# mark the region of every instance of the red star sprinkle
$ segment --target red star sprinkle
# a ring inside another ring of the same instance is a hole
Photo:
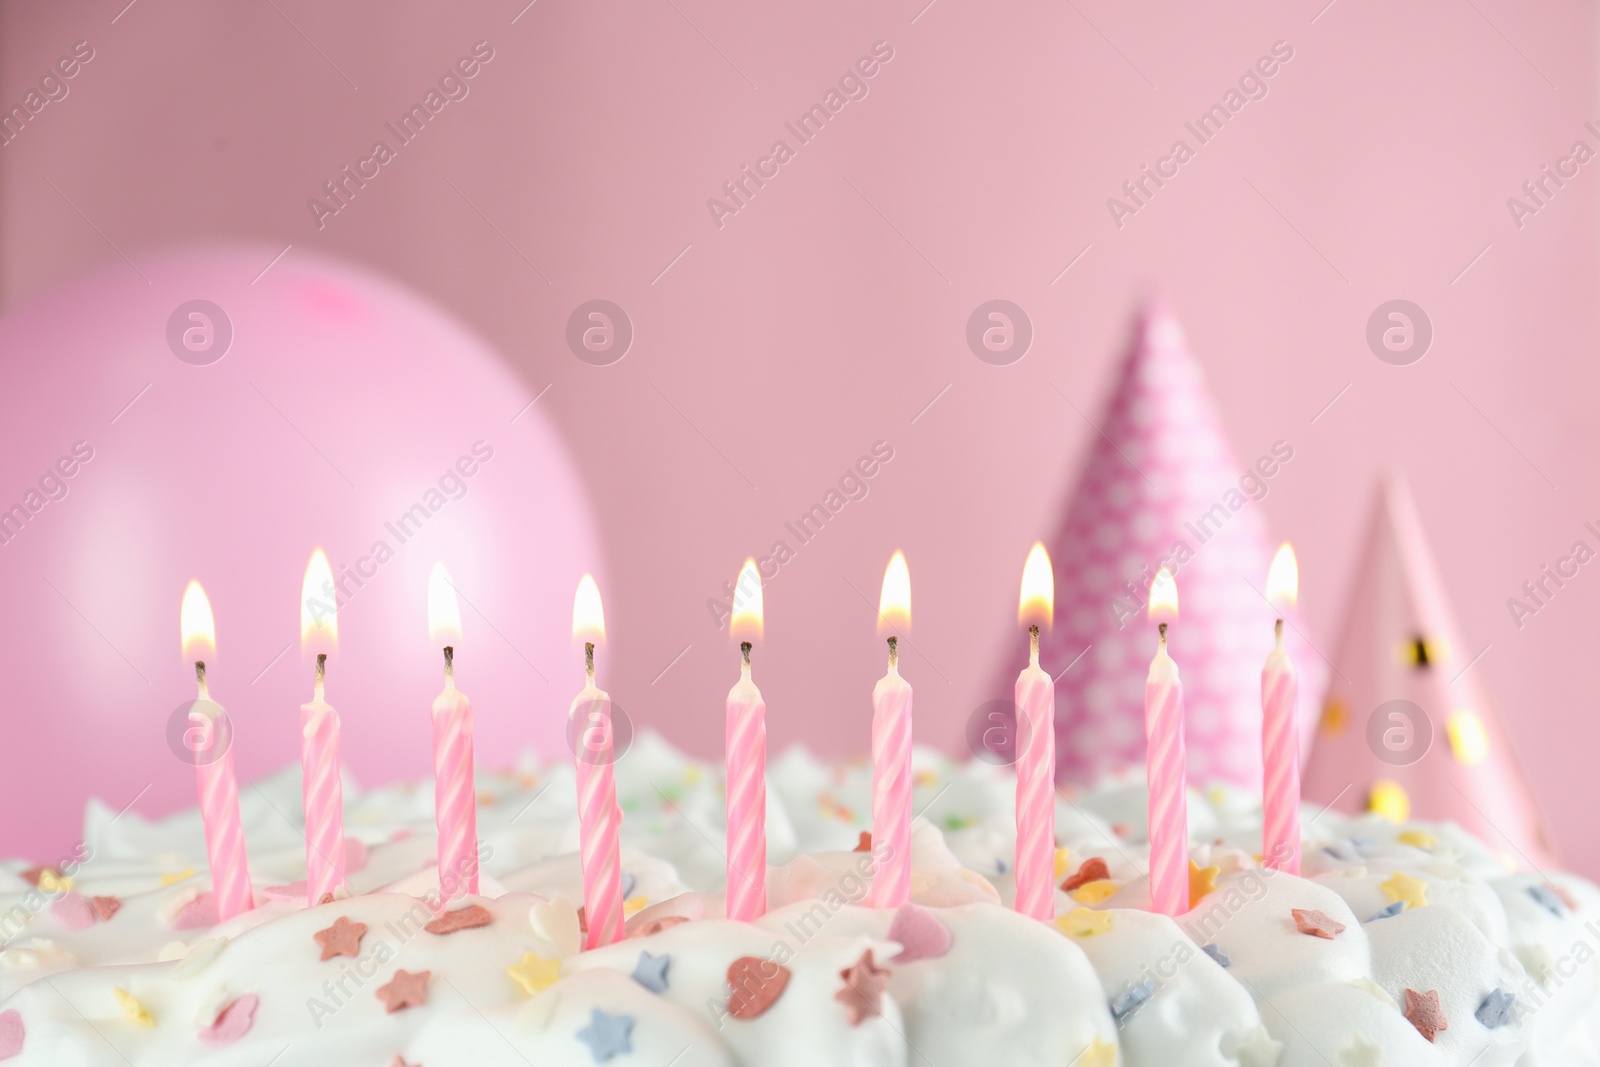
[[[353,922],[344,916],[339,916],[331,926],[312,935],[322,949],[320,959],[325,961],[339,955],[359,957],[360,943],[368,928],[366,924]]]
[[[103,922],[108,921],[117,913],[121,906],[121,900],[114,896],[93,896],[90,901],[95,914],[98,921]]]
[[[375,993],[385,1004],[385,1008],[388,1013],[393,1013],[401,1010],[426,1004],[427,1000],[427,984],[431,975],[430,970],[414,973],[399,969],[389,983],[378,988]]]
[[[1084,861],[1075,873],[1068,877],[1061,885],[1062,890],[1070,893],[1088,882],[1109,879],[1109,870],[1105,861],[1097,857],[1092,857]]]
[[[1441,1008],[1438,991],[1431,990],[1424,994],[1408,988],[1404,990],[1406,1004],[1404,1015],[1429,1042],[1434,1042],[1436,1033],[1449,1028],[1447,1020]]]
[[[49,870],[54,874],[58,874],[55,869],[43,866],[37,866],[22,871],[19,876],[30,885],[37,888],[45,871]]]
[[[870,853],[872,849],[872,837],[870,831],[861,831],[858,838],[858,842],[852,851]]]
[[[855,963],[840,973],[846,986],[835,994],[835,999],[844,1004],[853,1026],[858,1026],[867,1018],[880,1015],[882,995],[892,973],[890,969],[878,967],[874,961],[872,952],[869,948]]]
[[[1345,926],[1318,910],[1312,909],[1292,909],[1292,915],[1299,933],[1329,940],[1333,940],[1335,936],[1345,930]]]
[[[461,930],[487,926],[492,922],[492,914],[480,905],[470,905],[454,911],[446,912],[427,924],[424,928],[429,933],[442,936]]]

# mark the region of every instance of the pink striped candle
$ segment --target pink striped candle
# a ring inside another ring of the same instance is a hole
[[[872,768],[872,848],[875,871],[868,898],[868,906],[895,910],[910,900],[912,768],[912,687],[898,672],[898,637],[891,633],[887,638],[888,665],[886,674],[876,683],[872,696],[873,710],[871,746]],[[910,627],[910,576],[903,554],[897,551],[888,565],[881,590],[878,627],[880,633]]]
[[[218,917],[224,922],[254,907],[244,834],[240,816],[237,781],[232,754],[232,731],[223,708],[210,698],[204,659],[193,655],[198,697],[187,714],[192,727],[185,736],[196,768],[197,790]],[[207,597],[197,581],[188,583],[179,616],[184,655],[215,650],[214,621]]]
[[[621,813],[616,798],[614,774],[614,738],[610,696],[595,685],[594,653],[596,641],[604,637],[603,611],[597,587],[591,575],[582,576],[574,602],[574,638],[591,637],[585,643],[586,684],[573,701],[569,713],[569,737],[573,737],[577,781],[581,863],[587,931],[586,948],[593,949],[612,944],[621,938],[623,925],[623,895],[620,862]]]
[[[1300,813],[1300,739],[1298,725],[1298,673],[1284,647],[1282,617],[1275,621],[1275,647],[1263,669],[1261,683],[1263,718],[1262,740],[1264,773],[1262,865],[1299,875],[1301,854]],[[1280,611],[1296,602],[1298,579],[1297,566],[1292,548],[1286,543],[1277,551],[1268,574],[1267,597]]]
[[[476,895],[479,889],[474,768],[474,719],[471,701],[456,688],[453,675],[454,643],[461,635],[459,608],[453,584],[443,566],[436,563],[430,575],[428,591],[429,642],[443,648],[444,684],[431,709],[435,782],[438,875],[440,880],[439,911],[460,894]]]
[[[1018,620],[1030,625],[1030,663],[1018,676],[1015,688],[1015,703],[1017,711],[1015,907],[1020,914],[1043,921],[1053,918],[1055,906],[1055,785],[1054,683],[1050,675],[1039,665],[1040,626],[1051,623],[1054,585],[1049,558],[1042,544],[1035,543],[1025,564]]]
[[[1145,692],[1150,870],[1149,875],[1152,910],[1170,916],[1185,913],[1189,907],[1186,775],[1186,757],[1183,730],[1183,694],[1178,669],[1167,650],[1167,621],[1159,622],[1160,645],[1150,667]],[[1177,617],[1177,590],[1170,572],[1163,567],[1152,585],[1149,602],[1151,618]]]
[[[300,721],[302,742],[303,807],[306,831],[307,891],[308,905],[312,906],[344,885],[344,846],[340,749],[340,723],[338,712],[324,701],[325,654],[318,654],[313,699],[301,707]]]
[[[752,642],[761,638],[763,623],[763,597],[759,574],[754,560],[747,560],[738,577],[730,628],[741,649],[741,676],[726,698],[727,918],[750,923],[766,913],[766,872],[765,781],[766,753],[765,704],[751,677]]]

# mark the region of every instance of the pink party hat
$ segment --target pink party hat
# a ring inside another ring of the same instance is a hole
[[[1349,603],[1322,718],[1302,777],[1304,798],[1347,811],[1376,810],[1400,821],[1407,817],[1455,821],[1519,867],[1544,867],[1555,860],[1544,822],[1509,743],[1504,727],[1474,666],[1474,651],[1462,643],[1409,489],[1401,476],[1391,475],[1382,484]]]
[[[1179,590],[1182,615],[1170,628],[1170,648],[1184,683],[1189,775],[1196,782],[1224,780],[1255,788],[1262,782],[1260,670],[1273,645],[1275,610],[1263,595],[1271,556],[1261,503],[1294,465],[1291,441],[1262,441],[1252,446],[1249,464],[1236,460],[1180,327],[1163,300],[1151,300],[1140,313],[1111,400],[1095,422],[1088,461],[1060,528],[1046,543],[1056,570],[1055,627],[1043,637],[1041,661],[1057,678],[1058,777],[1085,782],[1114,767],[1145,762],[1143,699],[1147,667],[1157,645],[1156,627],[1146,619],[1149,586],[1161,567],[1172,570]],[[1286,644],[1301,673],[1301,693],[1320,694],[1325,664],[1300,636],[1298,617],[1290,613]],[[1019,647],[998,691],[1007,692],[1025,650]],[[1307,725],[1315,719],[1315,707],[1303,708]]]

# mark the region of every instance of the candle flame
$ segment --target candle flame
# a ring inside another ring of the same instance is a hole
[[[1280,613],[1296,606],[1298,590],[1298,569],[1296,557],[1290,544],[1285,542],[1278,549],[1270,565],[1266,586],[1266,597]]]
[[[1160,622],[1175,621],[1178,617],[1178,593],[1176,583],[1169,569],[1163,567],[1155,578],[1150,589],[1148,605],[1148,616],[1150,620]]]
[[[1053,623],[1054,579],[1052,565],[1043,543],[1035,542],[1027,557],[1022,576],[1018,617],[1020,625],[1048,627]]]
[[[185,590],[180,611],[180,629],[183,658],[187,661],[198,661],[210,659],[215,655],[215,630],[213,613],[207,596],[197,580],[191,580]]]
[[[443,564],[436,562],[431,571],[428,584],[427,601],[428,627],[430,644],[436,647],[454,646],[460,639],[462,631],[458,600],[453,584]]]
[[[896,550],[886,568],[881,589],[877,629],[879,635],[884,636],[909,630],[911,622],[911,591],[908,567],[903,552]]]
[[[572,633],[574,642],[600,644],[604,642],[605,628],[603,608],[599,590],[593,577],[587,573],[582,576],[574,597]]]
[[[301,640],[303,654],[333,653],[337,647],[337,618],[332,569],[323,550],[319,546],[312,553],[304,575],[301,598]]]
[[[754,558],[748,558],[742,566],[734,589],[730,625],[732,639],[739,642],[757,642],[762,639],[764,630],[764,596],[760,574]]]

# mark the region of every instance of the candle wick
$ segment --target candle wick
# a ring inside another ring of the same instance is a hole
[[[593,642],[585,642],[585,668],[587,681],[592,685],[595,678],[595,671],[594,658],[595,646]]]
[[[453,683],[453,646],[446,646],[443,647],[444,669],[444,674],[447,681]]]
[[[895,635],[887,637],[888,655],[888,662],[890,670],[897,670],[898,658],[898,639]]]
[[[205,662],[197,660],[195,663],[195,669],[199,698],[209,700],[209,694],[206,673]]]
[[[324,697],[324,682],[325,678],[327,654],[319,653],[316,660],[314,691],[315,701],[322,702]]]
[[[1159,627],[1160,647],[1164,650],[1167,645],[1167,638],[1168,622],[1160,622]]]
[[[747,672],[751,664],[752,642],[745,641],[740,644],[742,660],[742,664]]]
[[[1275,622],[1275,642],[1277,650],[1282,650],[1283,646],[1284,620],[1279,617]]]
[[[1040,631],[1040,627],[1036,624],[1029,626],[1030,638],[1030,666],[1037,667],[1039,663]]]

